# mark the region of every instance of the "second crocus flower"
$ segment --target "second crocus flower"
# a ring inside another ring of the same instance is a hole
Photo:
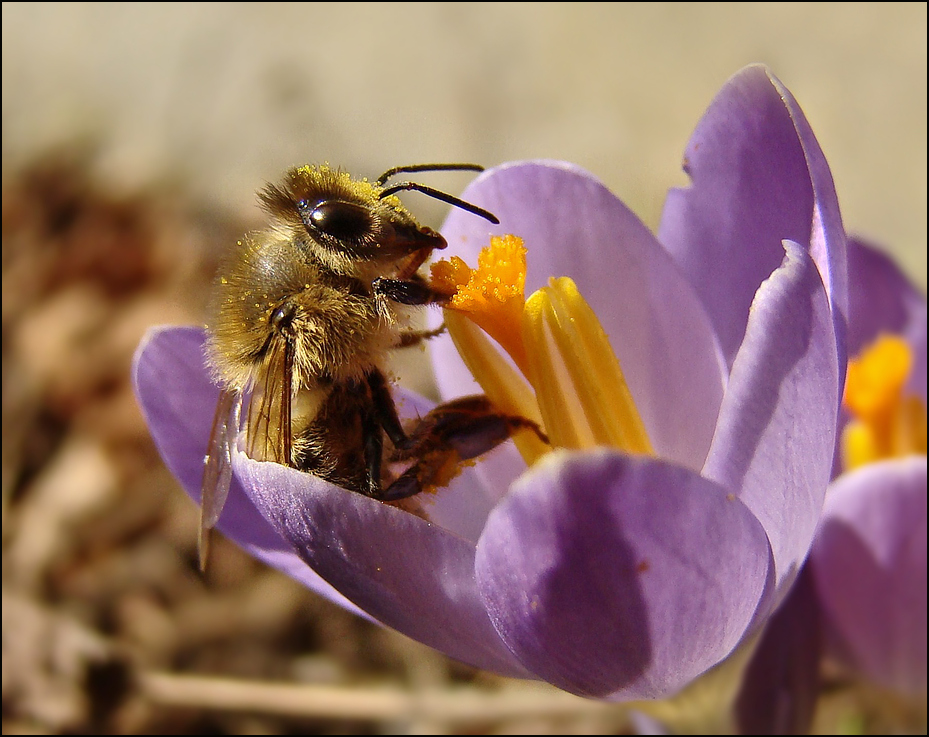
[[[849,321],[848,340],[850,358],[837,440],[835,477],[828,490],[820,524],[799,585],[768,624],[745,675],[734,714],[741,734],[806,734],[814,715],[824,661],[841,666],[843,678],[894,693],[925,711],[926,687],[927,468],[926,461],[926,299],[885,254],[854,237],[848,244]]]

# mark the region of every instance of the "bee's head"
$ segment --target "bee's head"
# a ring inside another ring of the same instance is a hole
[[[419,225],[397,198],[383,189],[380,185],[363,180],[354,180],[345,173],[322,167],[307,167],[290,170],[281,185],[270,185],[259,195],[269,212],[293,230],[294,239],[308,248],[316,260],[337,273],[352,275],[359,262],[393,263],[419,251],[445,248],[446,240],[433,229]]]

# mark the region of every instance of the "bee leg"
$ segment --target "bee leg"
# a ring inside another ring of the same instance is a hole
[[[380,370],[373,370],[366,376],[372,400],[373,410],[373,421],[378,430],[383,430],[395,447],[401,447],[407,444],[408,438],[403,428],[386,378]],[[375,433],[380,436],[380,432]]]
[[[434,290],[424,279],[414,277],[406,280],[402,279],[378,278],[372,282],[372,290],[375,296],[385,297],[390,300],[401,304],[418,306],[445,302],[449,299],[450,295]]]
[[[411,330],[402,332],[399,341],[396,346],[398,348],[404,348],[419,344],[421,342],[437,336],[445,332],[446,328],[444,322],[440,327],[433,330]]]
[[[536,423],[523,417],[500,414],[485,396],[473,396],[450,401],[433,408],[411,431],[407,446],[396,450],[391,460],[398,462],[413,460],[413,464],[396,479],[379,497],[382,501],[394,501],[412,496],[426,489],[444,486],[460,472],[463,463],[490,451],[510,438],[517,431],[523,429],[533,430],[546,444],[549,440]]]
[[[362,418],[364,438],[364,455],[367,472],[367,489],[364,493],[369,496],[379,499],[382,495],[381,480],[383,453],[383,435],[373,412],[365,412]]]

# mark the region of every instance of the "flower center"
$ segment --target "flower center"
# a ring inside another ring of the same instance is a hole
[[[911,454],[927,454],[926,408],[919,397],[905,393],[905,386],[912,369],[913,357],[909,345],[899,336],[882,335],[856,358],[849,361],[843,404],[853,418],[845,427],[842,437],[843,466],[848,470],[883,459],[905,456]]]
[[[456,293],[446,308],[446,325],[463,359],[492,402],[505,413],[523,416],[540,424],[554,447],[578,449],[607,445],[632,453],[653,454],[652,447],[619,363],[599,320],[570,278],[551,278],[548,285],[524,300],[526,250],[520,238],[510,236],[491,238],[491,245],[480,253],[478,268],[473,270],[457,257],[432,266],[432,280],[439,290]],[[518,448],[529,465],[551,449],[527,430],[514,438]],[[512,360],[515,368],[494,348],[487,336],[493,338]]]
[[[455,292],[447,308],[463,314],[496,339],[524,372],[526,359],[521,334],[521,317],[525,303],[524,290],[526,267],[526,249],[519,237],[508,235],[501,237],[494,236],[490,246],[480,251],[477,269],[472,269],[459,257],[433,264],[431,271],[433,283],[446,293]]]

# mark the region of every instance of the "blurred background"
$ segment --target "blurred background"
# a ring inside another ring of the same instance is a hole
[[[722,83],[747,63],[766,62],[798,98],[831,164],[847,228],[883,246],[923,290],[926,286],[926,3],[493,3],[10,3],[2,4],[3,349],[3,733],[620,733],[643,728],[622,708],[569,699],[556,691],[475,672],[400,636],[369,626],[223,544],[207,577],[195,571],[196,509],[160,464],[130,392],[131,353],[150,324],[203,322],[203,300],[219,255],[245,230],[263,224],[254,191],[294,164],[327,162],[372,179],[393,165],[437,161],[500,162],[533,157],[568,159],[592,171],[655,229],[667,188],[687,183],[679,164],[691,130]],[[909,717],[848,688],[825,702],[814,726],[817,731],[909,731]],[[424,223],[440,227],[447,206],[412,194],[406,200]],[[487,698],[466,717],[435,706],[447,695]],[[417,389],[429,391],[424,357],[400,370]],[[468,175],[436,174],[428,182],[458,193]]]

